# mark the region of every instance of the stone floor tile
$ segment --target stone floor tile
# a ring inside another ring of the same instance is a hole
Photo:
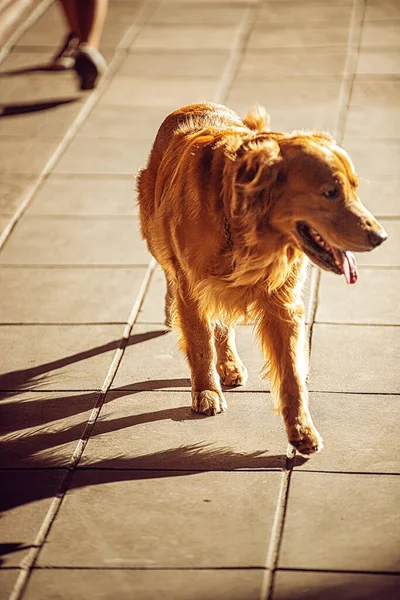
[[[317,106],[282,110],[278,108],[274,108],[268,111],[271,117],[271,122],[272,128],[276,131],[289,131],[302,129],[307,130],[313,129],[331,132],[334,134],[337,122],[337,113],[335,105],[322,104]],[[252,105],[249,98],[241,110],[241,114],[245,114]]]
[[[352,85],[352,90],[350,108],[355,107],[374,108],[383,111],[389,108],[399,108],[400,81],[393,79],[386,79],[378,75],[375,77],[367,75],[367,79],[356,78]]]
[[[356,73],[359,75],[377,74],[388,75],[396,75],[400,74],[400,49],[393,47],[394,48],[385,47],[383,50],[380,46],[379,48],[367,48],[360,52],[357,65]]]
[[[225,6],[219,1],[217,6],[210,2],[206,10],[200,5],[190,5],[179,3],[174,3],[164,2],[156,6],[147,23],[154,25],[235,25],[239,24],[244,14],[247,2],[245,2],[238,6]]]
[[[136,77],[117,75],[104,94],[102,100],[105,104],[117,106],[136,106],[165,107],[166,114],[179,107],[196,102],[213,101],[218,87],[218,82],[217,78],[177,77],[171,77],[150,79],[146,77]]]
[[[31,137],[27,138],[20,136],[2,136],[0,139],[0,154],[2,158],[0,169],[1,179],[4,175],[7,177],[40,174],[55,151],[61,142],[61,138],[54,137],[38,138]]]
[[[346,121],[346,135],[349,137],[365,138],[367,146],[372,138],[389,138],[400,139],[400,105],[396,108],[386,108],[385,111],[378,111],[373,108],[354,107],[349,109]]]
[[[2,111],[8,112],[16,106],[26,106],[27,112],[45,103],[59,103],[83,100],[84,97],[79,89],[78,82],[75,72],[71,70],[63,71],[54,71],[46,70],[48,61],[51,57],[43,53],[19,52],[14,60],[14,53],[1,65],[0,76],[0,101],[2,105]]]
[[[378,394],[382,393],[393,394],[400,393],[400,383],[396,367],[400,350],[400,342],[397,327],[387,326],[356,326],[316,324],[313,329],[309,390],[316,391],[345,392]]]
[[[346,286],[342,278],[323,271],[319,287],[319,301],[316,316],[316,322],[374,324],[384,324],[389,325],[400,324],[400,318],[398,302],[398,295],[400,288],[400,270],[383,270],[363,268],[359,270],[359,278],[356,285]]]
[[[271,48],[263,50],[246,50],[239,69],[239,76],[255,78],[270,77],[277,79],[288,76],[299,77],[341,75],[343,71],[346,57],[345,52],[340,48],[311,48]],[[279,81],[275,83],[279,87]]]
[[[60,219],[48,217],[24,218],[17,226],[0,256],[0,264],[21,265],[55,265],[59,266],[84,265],[147,265],[150,259],[147,249],[138,232],[138,224],[136,219]],[[51,244],[48,240],[51,231]]]
[[[389,21],[384,21],[368,22],[364,23],[361,33],[361,50],[373,46],[398,46],[400,37],[400,19],[392,19]]]
[[[234,43],[237,31],[237,27],[232,25],[225,24],[220,26],[192,25],[184,25],[180,26],[168,25],[167,27],[162,25],[148,25],[143,28],[135,39],[131,46],[131,50],[142,49],[149,49],[170,50],[174,49],[187,50],[204,50],[217,49],[228,50],[232,48]]]
[[[0,571],[0,600],[8,600],[9,597],[19,574],[19,569],[6,569],[2,568]],[[8,552],[8,548],[6,547],[4,552]]]
[[[6,115],[0,118],[0,136],[9,136],[58,137],[65,135],[70,126],[79,112],[82,108],[82,103],[72,97],[69,99],[49,100],[29,102],[24,102],[10,103],[5,107]]]
[[[100,137],[94,138],[75,137],[55,167],[54,174],[82,174],[133,175],[146,164],[148,156],[152,143],[150,139],[145,140],[117,139]]]
[[[400,161],[400,139],[369,139],[367,143],[364,139],[357,137],[353,138],[346,135],[342,144],[351,157],[356,169],[356,171],[359,175],[366,176],[379,174],[383,179],[386,174],[398,174]]]
[[[137,323],[146,323],[163,325],[165,320],[165,304],[164,300],[166,292],[166,285],[164,273],[159,266],[155,271],[153,275],[147,292],[138,314]]]
[[[388,239],[378,248],[371,252],[357,253],[357,261],[360,266],[372,266],[395,267],[400,267],[400,220],[392,220],[380,219],[380,221],[389,235]]]
[[[2,567],[17,566],[29,551],[50,506],[52,498],[56,494],[65,472],[61,470],[1,470],[0,475],[0,481],[2,492],[0,502],[0,509],[2,513],[2,538],[1,551]]]
[[[380,598],[387,600],[397,600],[400,589],[400,580],[398,576],[360,573],[349,574],[345,573],[333,573],[313,571],[304,572],[294,571],[278,571],[275,576],[273,600],[318,600],[322,599],[327,600],[356,600],[376,600]]]
[[[137,49],[133,54],[128,55],[117,74],[123,76],[151,78],[156,77],[195,77],[216,78],[220,77],[223,72],[229,58],[229,52],[224,50],[194,50],[182,52],[181,50],[163,50],[162,54],[157,50],[141,50]]]
[[[190,372],[186,362],[178,346],[178,333],[174,331],[167,331],[164,326],[156,324],[139,324],[134,327],[133,336],[139,341],[127,348],[113,384],[113,388],[138,390],[169,389],[177,390],[190,389]],[[254,338],[251,326],[237,328],[237,343],[239,354],[249,372],[249,379],[246,385],[239,389],[244,392],[261,391],[268,389],[268,380],[261,381],[259,375],[264,363],[258,344]]]
[[[18,175],[18,177],[11,173],[7,174],[3,174],[0,178],[0,213],[9,215],[13,215],[21,203],[30,192],[35,184],[37,178],[33,175],[29,176],[29,175],[24,176]]]
[[[399,542],[398,513],[397,508],[400,489],[400,479],[396,476],[365,475],[330,473],[304,473],[296,471],[292,477],[280,558],[278,566],[291,569],[353,570],[395,572],[399,571],[400,564],[398,552]],[[304,552],[304,539],[307,539],[307,552]]]
[[[0,459],[0,468],[35,468],[43,469],[59,467],[67,467],[81,437],[92,410],[96,404],[98,397],[98,393],[74,393],[28,392],[13,394],[2,394],[0,406],[0,444],[1,448]]]
[[[106,468],[200,470],[262,470],[283,468],[286,463],[287,440],[281,418],[273,413],[271,397],[265,393],[248,394],[231,391],[227,393],[228,411],[215,417],[201,416],[191,410],[191,396],[189,391],[179,392],[156,392],[136,392],[122,391],[109,393],[80,465],[85,467]],[[304,459],[298,458],[300,465]]]
[[[10,323],[43,323],[54,324],[126,322],[128,318],[146,271],[145,266],[132,269],[80,269],[6,268],[0,269],[0,278],[2,282],[2,293],[0,297],[0,320],[3,324]]]
[[[248,43],[248,48],[253,49],[259,49],[275,47],[279,48],[286,47],[297,47],[301,48],[310,47],[333,46],[345,46],[347,42],[348,30],[347,24],[330,24],[329,22],[305,23],[301,27],[296,23],[276,22],[273,27],[267,28],[265,24],[256,25],[252,30]]]
[[[388,216],[395,216],[400,217],[400,204],[398,201],[398,191],[400,187],[400,175],[396,174],[381,176],[377,174],[366,177],[359,177],[359,195],[363,202],[372,213],[377,217]]]
[[[135,184],[134,175],[122,176],[108,176],[50,175],[35,195],[34,199],[26,211],[26,215],[53,215],[106,216],[119,216],[124,217],[138,215],[138,210],[134,190]]]
[[[279,23],[291,24],[296,23],[300,25],[307,24],[315,22],[325,27],[327,23],[332,24],[345,24],[349,22],[351,13],[351,2],[329,3],[313,1],[282,2],[276,0],[268,2],[267,6],[263,6],[260,11],[256,23],[259,24],[269,25]]]
[[[324,440],[324,449],[302,465],[295,466],[303,471],[357,472],[374,473],[387,473],[400,474],[400,467],[397,450],[398,444],[398,425],[395,416],[398,412],[400,403],[400,396],[377,395],[318,393],[310,393],[310,404],[312,417],[315,424]]]
[[[55,600],[70,600],[71,596],[76,600],[113,600],[118,589],[118,600],[131,600],[135,598],[142,600],[152,600],[161,597],[165,600],[217,600],[241,600],[259,597],[263,574],[263,570],[170,570],[111,570],[62,570],[35,569],[30,579],[27,590],[24,595],[24,600]]]
[[[93,111],[79,131],[77,137],[124,139],[129,139],[132,144],[133,139],[139,146],[142,140],[147,152],[149,149],[149,140],[153,141],[158,130],[161,124],[170,111],[167,107],[111,106],[100,102]],[[131,192],[134,185],[134,181],[130,180]],[[171,106],[171,111],[177,107]]]
[[[4,233],[3,232],[9,224],[11,216],[4,216],[0,215],[0,234]]]
[[[340,88],[340,79],[331,77],[324,80],[312,78],[297,80],[292,78],[259,80],[249,86],[247,78],[237,77],[229,93],[227,103],[228,105],[246,102],[249,109],[257,103],[267,104],[267,109],[272,113],[274,109],[281,110],[284,104],[285,110],[311,109],[316,111],[320,107],[336,107]]]
[[[16,45],[17,47],[31,46],[43,49],[48,48],[50,58],[55,53],[61,44],[66,31],[62,10],[56,2],[43,15],[18,41]],[[134,23],[135,17],[142,3],[136,0],[128,2],[110,2],[104,27],[104,30],[101,41],[101,48],[115,48],[130,26]]]
[[[269,542],[281,476],[281,472],[214,472],[105,470],[76,471],[60,513],[52,528],[38,562],[39,566],[120,567],[135,567],[200,568],[264,566]],[[69,549],[78,537],[80,541],[72,554]]]
[[[122,325],[58,326],[4,326],[0,327],[1,346],[7,348],[7,352],[2,358],[0,381],[0,390],[6,391],[19,390],[99,390],[103,384],[116,350],[119,346],[122,333]]]
[[[396,0],[370,0],[367,4],[366,9],[364,15],[364,21],[384,20],[386,19],[391,20],[400,18],[400,6]]]

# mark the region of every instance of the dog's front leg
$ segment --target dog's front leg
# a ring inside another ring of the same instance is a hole
[[[181,345],[189,363],[191,372],[192,394],[192,407],[194,411],[211,416],[226,410],[227,404],[220,387],[219,377],[215,365],[215,350],[213,340],[213,328],[208,318],[200,314],[196,301],[191,298],[186,290],[181,285],[176,288],[176,304],[181,332]]]
[[[308,407],[308,396],[306,386],[308,363],[305,348],[303,306],[299,307],[296,311],[291,311],[281,306],[272,306],[268,304],[264,309],[258,325],[258,330],[265,355],[268,359],[267,368],[271,383],[272,392],[277,403],[284,420],[289,442],[303,454],[311,454],[320,450],[323,446],[321,437],[313,424]]]

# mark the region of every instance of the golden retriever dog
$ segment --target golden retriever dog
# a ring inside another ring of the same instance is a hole
[[[268,131],[268,115],[262,107],[255,108],[243,120],[233,111],[221,105],[206,103],[183,107],[168,116],[159,129],[146,167],[138,175],[138,188],[142,234],[152,254],[164,270],[167,282],[166,323],[180,327],[182,348],[190,365],[193,410],[206,415],[214,415],[228,408],[220,385],[234,386],[246,383],[247,372],[237,353],[234,326],[241,318],[253,323],[261,343],[266,362],[264,371],[270,378],[273,397],[284,420],[289,442],[302,454],[310,454],[322,449],[322,440],[312,421],[309,411],[306,384],[308,360],[305,344],[304,310],[301,293],[308,258],[320,268],[343,275],[348,283],[355,283],[358,275],[354,252],[369,251],[383,242],[388,235],[357,197],[357,176],[348,154],[327,133],[298,131],[279,133]]]

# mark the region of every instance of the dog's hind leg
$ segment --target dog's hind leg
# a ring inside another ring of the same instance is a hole
[[[165,296],[165,324],[168,328],[172,328],[173,324],[173,318],[175,295],[175,283],[172,277],[165,271],[166,282],[167,288]]]
[[[220,376],[222,383],[227,386],[237,386],[245,384],[248,376],[246,367],[243,364],[238,354],[235,339],[235,331],[233,327],[226,325],[220,321],[215,324],[214,333],[214,339],[217,356],[217,370]]]
[[[177,315],[181,331],[181,346],[187,358],[191,371],[192,393],[192,407],[194,411],[211,416],[227,409],[226,401],[222,393],[218,374],[215,365],[215,351],[213,339],[213,327],[208,317],[200,313],[196,301],[192,299],[186,285],[180,281],[176,288],[176,303]]]
[[[322,440],[312,421],[308,406],[308,396],[306,386],[307,366],[307,359],[305,351],[304,328],[303,307],[299,307],[297,311],[293,311],[281,306],[267,304],[263,310],[257,327],[264,353],[268,357],[267,370],[270,378],[272,391],[284,420],[289,442],[303,454],[311,454],[323,448]]]

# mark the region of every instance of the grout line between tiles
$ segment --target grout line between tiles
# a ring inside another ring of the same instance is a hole
[[[54,2],[54,0],[43,0],[24,21],[20,25],[12,35],[6,41],[0,51],[0,65],[6,59],[13,47],[26,31],[32,27],[39,19],[44,13]]]

